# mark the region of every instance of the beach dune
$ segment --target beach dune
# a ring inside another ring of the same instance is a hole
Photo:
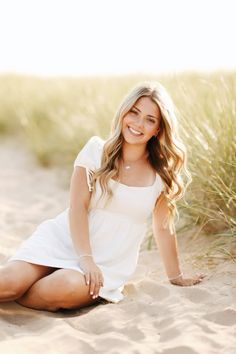
[[[199,243],[187,242],[182,238],[179,243],[180,258],[184,273],[191,275],[199,270],[208,274],[202,283],[193,287],[180,287],[171,285],[167,280],[160,257],[156,249],[141,252],[136,272],[124,288],[125,299],[117,305],[103,300],[97,305],[71,311],[60,311],[56,313],[27,309],[14,302],[0,303],[0,352],[11,354],[35,354],[45,352],[49,354],[127,353],[203,354],[235,354],[236,350],[236,266],[234,262],[221,259],[200,261],[196,257],[203,248]],[[0,146],[0,240],[0,259],[1,265],[13,254],[23,240],[29,236],[40,222],[54,216],[68,206],[68,185],[62,177],[59,168],[45,169],[38,166],[34,158],[22,145],[19,140],[2,139]]]

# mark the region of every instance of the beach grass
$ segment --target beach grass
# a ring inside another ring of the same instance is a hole
[[[180,135],[187,147],[188,155],[188,164],[193,180],[187,191],[184,199],[178,202],[179,210],[185,221],[184,225],[179,226],[179,230],[185,231],[194,230],[191,237],[196,237],[200,232],[209,235],[215,235],[216,244],[212,248],[224,249],[227,254],[228,250],[225,245],[230,246],[230,252],[235,252],[236,236],[236,121],[236,77],[235,72],[217,72],[213,73],[184,73],[176,75],[160,76],[133,75],[116,77],[46,78],[10,75],[0,75],[0,137],[6,135],[21,136],[22,140],[35,155],[41,165],[47,167],[58,165],[70,169],[73,161],[80,149],[91,135],[98,135],[104,138],[108,135],[111,121],[121,100],[128,90],[138,82],[150,79],[160,81],[170,93],[176,106],[176,112],[179,122],[179,129]]]

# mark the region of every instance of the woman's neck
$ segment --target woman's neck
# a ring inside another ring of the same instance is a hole
[[[124,143],[122,149],[122,159],[124,162],[125,163],[134,162],[142,160],[146,160],[148,155],[148,151],[147,151],[145,146],[141,145],[133,145]]]

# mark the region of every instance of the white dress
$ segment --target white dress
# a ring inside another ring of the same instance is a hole
[[[96,192],[91,199],[88,212],[89,230],[90,243],[93,256],[95,262],[103,273],[104,282],[104,286],[100,288],[99,296],[109,301],[117,303],[125,297],[122,291],[126,282],[134,272],[136,268],[140,246],[146,232],[146,222],[154,207],[157,198],[160,194],[164,186],[160,177],[157,173],[153,186],[141,187],[128,186],[111,179],[109,182],[113,190],[114,195],[110,203],[106,205],[103,200],[98,201],[101,191],[99,183],[96,184]],[[8,261],[17,260],[21,260],[36,264],[59,268],[72,269],[76,270],[84,274],[79,265],[78,256],[74,248],[69,229],[68,208],[52,219],[46,220],[39,225],[31,236],[26,240],[22,244],[16,252]],[[73,165],[86,167],[88,185],[91,190],[90,179],[90,174],[96,169],[100,167],[102,151],[104,142],[100,137],[92,136],[79,153]]]

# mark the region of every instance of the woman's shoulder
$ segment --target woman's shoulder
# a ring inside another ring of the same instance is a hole
[[[93,167],[95,168],[99,168],[100,167],[103,149],[103,148],[105,141],[100,137],[96,135],[94,135],[88,140],[84,148],[84,149],[86,152],[86,154],[93,163]]]
[[[91,137],[90,137],[86,145],[95,146],[100,147],[98,148],[102,148],[105,142],[105,140],[104,140],[100,137],[96,135],[95,135]]]
[[[98,168],[100,163],[102,153],[103,149],[104,140],[102,139],[98,136],[91,136],[79,152],[74,162],[74,166],[86,166],[90,168],[91,169]]]

